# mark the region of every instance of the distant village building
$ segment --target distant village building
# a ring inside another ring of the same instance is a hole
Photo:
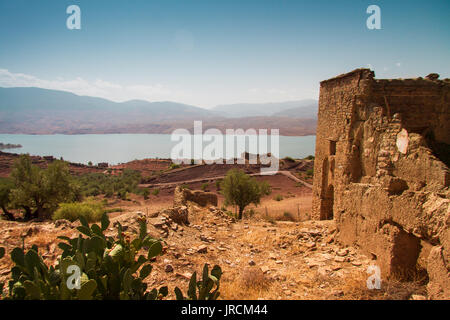
[[[110,165],[106,162],[101,162],[103,163],[98,163],[97,167],[98,166],[100,168],[108,168],[109,166]]]

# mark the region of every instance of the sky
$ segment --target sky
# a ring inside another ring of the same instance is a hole
[[[423,76],[433,72],[439,73],[442,78],[450,77],[450,1],[380,0],[319,0],[315,1],[287,0],[126,0],[0,0],[0,87],[30,86],[69,91],[77,94],[102,97],[115,101],[138,99],[153,101],[173,101],[209,108],[220,104],[274,102],[308,99],[318,99],[320,81],[362,67],[374,69],[377,78],[403,78]],[[369,30],[366,25],[368,5],[378,5],[381,10],[381,30]],[[65,10],[71,5],[78,5],[81,11],[81,30],[69,30],[65,23],[70,16]]]

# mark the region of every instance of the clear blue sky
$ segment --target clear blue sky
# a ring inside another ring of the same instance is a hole
[[[37,86],[66,90],[81,94],[95,95],[119,101],[135,98],[150,100],[171,100],[206,107],[227,103],[283,101],[318,97],[319,81],[357,68],[371,66],[378,78],[416,77],[435,72],[450,78],[450,1],[342,0],[323,1],[209,0],[42,0],[38,1],[0,0],[0,86]],[[366,7],[375,3],[381,7],[382,30],[367,30],[366,25]],[[73,3],[81,7],[82,30],[67,30],[66,25],[66,8]]]

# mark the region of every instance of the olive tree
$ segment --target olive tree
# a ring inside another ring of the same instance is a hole
[[[259,182],[247,174],[242,170],[233,169],[228,171],[226,176],[221,183],[221,193],[225,196],[225,205],[235,205],[239,208],[238,219],[242,219],[242,215],[245,207],[251,204],[259,205],[262,196],[270,194],[270,187],[267,182]]]
[[[49,165],[46,169],[42,169],[32,163],[29,155],[22,155],[15,163],[10,176],[14,185],[10,192],[9,198],[12,205],[25,211],[24,218],[26,220],[39,217],[40,218],[50,216],[61,202],[69,202],[76,198],[76,188],[73,182],[67,166],[63,161],[56,161]]]

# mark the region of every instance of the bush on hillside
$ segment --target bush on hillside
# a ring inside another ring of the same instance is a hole
[[[77,220],[81,217],[83,217],[89,222],[96,222],[100,220],[102,216],[105,211],[103,205],[99,202],[91,200],[86,201],[74,203],[64,203],[60,205],[60,206],[53,215],[53,220],[57,220],[64,219],[68,220],[72,222]]]
[[[108,198],[116,195],[120,198],[126,198],[127,194],[131,193],[144,195],[144,190],[138,187],[141,180],[141,173],[134,170],[126,169],[119,175],[108,175],[101,173],[91,173],[83,175],[77,178],[83,195],[86,196],[95,196],[103,194]]]

